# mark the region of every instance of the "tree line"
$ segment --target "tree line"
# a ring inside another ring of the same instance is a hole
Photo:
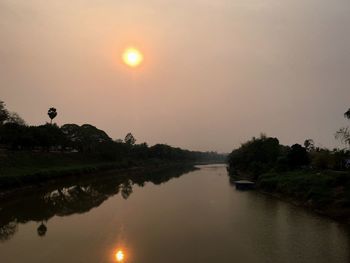
[[[154,158],[168,160],[207,161],[223,161],[226,156],[211,152],[190,151],[164,144],[157,144],[149,147],[146,143],[137,144],[136,139],[132,133],[128,133],[123,140],[120,139],[114,140],[104,131],[90,124],[76,125],[78,124],[65,124],[59,127],[56,123],[52,123],[53,119],[59,114],[56,108],[50,108],[47,113],[51,122],[36,126],[28,125],[17,113],[8,111],[4,102],[0,100],[0,146],[5,149],[15,151],[70,152],[74,152],[97,157],[106,160],[116,160],[126,158],[137,158],[145,159]]]
[[[297,144],[290,146],[281,145],[278,139],[261,134],[258,138],[253,137],[252,139],[244,143],[238,148],[232,151],[228,157],[229,170],[231,175],[239,175],[251,178],[257,180],[261,174],[273,171],[282,172],[305,168],[316,170],[335,170],[340,171],[350,169],[350,130],[348,126],[340,129],[336,132],[335,137],[345,143],[346,148],[342,149],[335,149],[331,150],[324,148],[316,147],[314,141],[310,139],[305,140],[303,145]],[[350,109],[343,114],[345,118],[350,119]]]

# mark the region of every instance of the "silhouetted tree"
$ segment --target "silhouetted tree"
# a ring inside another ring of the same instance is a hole
[[[313,151],[315,147],[314,145],[314,141],[312,139],[308,139],[304,141],[304,146],[308,152]]]
[[[3,144],[7,145],[10,149],[16,150],[21,149],[25,144],[26,146],[27,138],[30,136],[29,133],[28,127],[19,124],[17,123],[7,122],[0,126],[0,143]]]
[[[336,132],[335,137],[335,138],[340,140],[342,142],[350,146],[350,131],[349,127],[342,127]],[[348,119],[350,119],[350,108],[348,111],[344,113],[344,117]]]
[[[124,140],[126,144],[130,145],[134,145],[136,142],[136,140],[134,136],[130,133],[129,133],[126,135]]]
[[[4,102],[0,100],[0,125],[4,123],[7,120],[9,113],[5,106],[6,106]]]
[[[81,126],[74,124],[66,124],[61,127],[62,132],[64,133],[66,137],[69,141],[72,147],[74,147],[79,150],[84,152],[91,151],[95,149],[102,144],[112,142],[112,139],[104,131],[97,128],[89,124],[85,124]]]
[[[14,112],[10,112],[6,109],[5,104],[3,101],[0,101],[0,126],[1,124],[10,123],[16,123],[20,125],[26,125],[24,120],[20,117],[18,113]]]
[[[48,114],[48,115],[51,121],[50,122],[52,125],[52,120],[57,116],[57,112],[56,108],[51,107],[50,109],[49,107]]]
[[[39,146],[44,148],[48,150],[51,148],[49,147],[55,147],[64,145],[66,141],[66,139],[63,133],[59,127],[55,124],[44,124],[46,125],[41,125],[36,127],[34,126],[30,127],[31,133],[30,133],[33,138],[36,145],[34,146]]]
[[[302,166],[307,165],[311,162],[310,161],[306,148],[303,147],[299,144],[293,144],[288,154],[287,155],[288,162],[291,167],[292,168],[296,168]]]
[[[254,179],[257,179],[259,175],[263,173],[268,171],[274,167],[276,163],[281,151],[281,147],[277,138],[267,137],[265,135],[261,135],[259,139],[254,137],[249,141],[241,145],[241,147],[231,152],[231,153],[228,157],[229,169],[231,173],[235,173],[240,172],[247,174],[253,175]]]
[[[349,107],[348,111],[345,112],[344,115],[345,118],[350,119],[350,109]]]
[[[15,112],[10,112],[8,115],[8,117],[6,121],[8,123],[14,123],[24,126],[26,125],[25,121],[21,118],[19,114]]]
[[[336,131],[335,138],[340,140],[342,142],[349,145],[350,147],[350,132],[349,127],[342,127],[344,128],[340,128],[337,132]]]

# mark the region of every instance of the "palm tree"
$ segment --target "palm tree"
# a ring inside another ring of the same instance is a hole
[[[51,124],[52,124],[52,120],[57,116],[57,112],[56,108],[52,108],[54,107],[50,108],[49,108],[48,112],[48,116],[49,116],[51,120]]]

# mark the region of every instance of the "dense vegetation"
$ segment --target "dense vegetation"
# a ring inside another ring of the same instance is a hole
[[[335,217],[350,217],[350,137],[349,128],[345,127],[337,131],[335,136],[343,141],[346,146],[344,149],[335,149],[331,150],[324,148],[315,147],[313,140],[309,139],[305,140],[304,145],[296,144],[289,146],[281,145],[278,139],[262,135],[258,138],[253,138],[236,149],[231,152],[228,157],[229,171],[233,181],[238,178],[243,178],[256,181],[258,187],[263,190],[297,200],[303,204],[322,211],[323,212]],[[350,119],[350,108],[344,115],[346,118]]]
[[[129,132],[123,140],[113,140],[106,132],[89,124],[80,125],[74,124],[65,124],[60,127],[51,121],[59,114],[55,108],[50,108],[47,113],[51,122],[37,126],[30,126],[16,113],[7,111],[4,103],[0,100],[0,175],[2,179],[13,176],[36,175],[37,180],[41,179],[43,174],[48,175],[79,171],[104,169],[116,167],[121,168],[144,165],[148,163],[187,162],[202,162],[223,161],[225,157],[215,152],[205,152],[191,151],[163,144],[149,146],[145,143],[137,144],[134,136]]]

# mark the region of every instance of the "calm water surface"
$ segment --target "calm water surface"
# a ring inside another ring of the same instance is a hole
[[[89,263],[116,262],[115,253],[119,250],[123,251],[125,258],[124,262],[150,263],[209,262],[228,262],[275,263],[292,262],[309,263],[350,262],[350,233],[348,227],[272,198],[255,192],[240,192],[231,187],[224,165],[208,165],[194,171],[167,171],[154,174],[151,181],[149,175],[135,176],[131,179],[110,179],[62,186],[42,191],[0,205],[0,262],[6,263],[21,262],[31,263],[48,262],[54,263],[58,262]]]

